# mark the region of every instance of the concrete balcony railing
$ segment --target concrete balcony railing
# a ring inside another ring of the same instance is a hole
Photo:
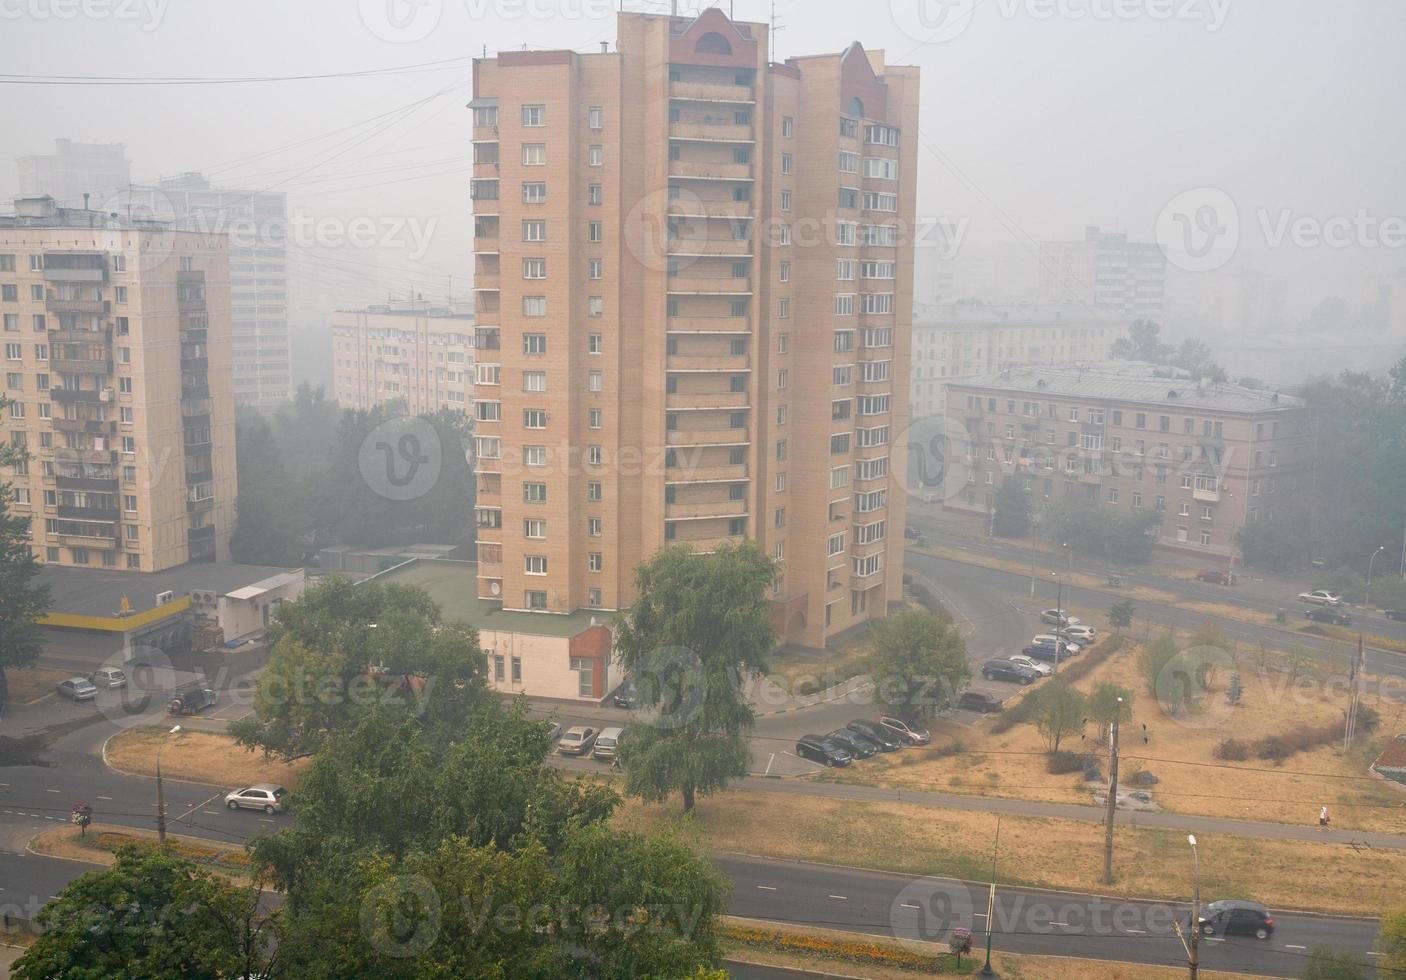
[[[107,281],[107,270],[104,259],[103,264],[99,266],[76,268],[55,268],[47,265],[43,271],[43,278],[50,282],[67,282],[100,283]]]
[[[689,238],[679,237],[669,242],[668,252],[673,255],[693,256],[742,257],[750,258],[754,252],[751,241],[726,238],[708,237]]]
[[[738,482],[748,480],[746,464],[709,466],[703,465],[693,466],[685,465],[667,468],[665,472],[665,483]]]
[[[671,99],[686,101],[754,103],[753,90],[748,86],[698,82],[671,82],[669,94]]]
[[[58,536],[60,543],[66,546],[72,546],[88,548],[109,549],[116,548],[118,544],[115,532],[117,526],[113,524],[113,534],[98,534],[94,531],[81,533],[69,533],[61,532]]]
[[[669,333],[731,334],[746,334],[751,332],[749,317],[716,317],[670,317],[666,328]]]
[[[107,314],[111,312],[111,305],[109,301],[100,299],[61,299],[51,292],[46,299],[46,309],[52,313],[97,314]]]
[[[750,404],[750,396],[748,392],[719,391],[721,392],[685,392],[666,395],[666,410],[746,409]]]
[[[89,521],[116,522],[119,518],[119,512],[116,507],[110,508],[86,507],[58,504],[57,509],[58,518]]]
[[[63,490],[116,493],[118,491],[119,481],[115,476],[110,478],[82,477],[70,477],[59,475],[55,480],[58,489]]]
[[[749,181],[753,178],[750,164],[737,164],[716,162],[676,160],[669,163],[669,176],[674,178],[708,180]]]
[[[474,291],[493,292],[499,292],[501,287],[501,275],[497,270],[490,272],[474,272],[473,287]]]
[[[107,328],[93,330],[85,329],[52,329],[46,332],[48,340],[51,345],[65,343],[98,344],[112,344],[112,330]]]
[[[101,420],[54,418],[51,423],[54,430],[64,432],[99,434],[113,435],[116,430],[116,422],[112,420]]]
[[[749,443],[749,433],[747,428],[721,428],[717,429],[705,429],[671,430],[666,433],[666,444],[670,446],[735,446]]]
[[[748,512],[746,500],[716,500],[718,501],[666,503],[665,518],[669,520],[682,520],[716,518],[722,519],[746,516]]]
[[[666,369],[670,371],[691,372],[742,372],[750,370],[750,357],[745,354],[736,355],[724,354],[687,354],[667,356]]]
[[[685,217],[700,217],[719,220],[750,218],[752,206],[750,202],[719,201],[692,199],[694,200],[677,200],[669,203],[667,212],[670,216]]]
[[[1193,489],[1193,498],[1195,501],[1212,503],[1219,502],[1221,496],[1219,490],[1213,489]]]
[[[670,294],[713,295],[751,295],[750,278],[726,276],[706,277],[696,276],[669,276],[667,289]]]
[[[670,544],[688,545],[697,553],[711,553],[728,544],[735,544],[743,540],[743,535],[736,536],[709,536],[693,538],[684,538],[680,537],[665,543]]]
[[[669,135],[671,139],[698,141],[753,142],[754,134],[752,125],[727,123],[687,122],[671,123]]]
[[[49,361],[52,372],[64,374],[111,374],[113,370],[113,361],[109,358],[75,358],[56,356]]]
[[[53,451],[55,461],[111,464],[116,462],[117,454],[115,450],[103,450],[91,448],[81,448],[55,447]]]
[[[477,162],[472,165],[472,176],[476,179],[497,179],[500,174],[500,167],[497,161],[491,162]]]

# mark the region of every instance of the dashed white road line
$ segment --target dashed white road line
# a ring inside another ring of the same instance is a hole
[[[913,903],[908,903],[904,902],[906,903],[902,903],[902,907],[916,909],[921,909],[920,905]]]
[[[57,789],[50,788],[46,788],[46,792],[51,793],[57,794],[61,792],[61,790]]]
[[[1301,950],[1308,948],[1304,945],[1286,944],[1284,948],[1288,949]]]
[[[1132,929],[1125,929],[1124,932],[1131,934],[1146,934],[1148,930]]]
[[[113,799],[112,797],[99,795],[99,796],[95,797],[100,800],[108,801],[112,801]]]
[[[847,896],[831,894],[827,898],[838,900],[847,900]]]
[[[757,885],[756,888],[760,890],[776,891],[778,889],[776,887],[763,885]]]

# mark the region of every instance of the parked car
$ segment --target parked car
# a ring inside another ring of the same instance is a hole
[[[990,692],[974,690],[967,690],[962,693],[958,700],[958,708],[975,711],[981,713],[990,713],[1002,711],[1004,701],[996,695]]]
[[[904,539],[915,540],[922,538],[922,533],[916,528],[908,524],[904,529]]]
[[[903,744],[894,732],[880,724],[866,719],[856,719],[847,724],[847,728],[864,736],[877,744],[882,752],[897,751]]]
[[[1385,609],[1382,614],[1388,618],[1393,620],[1406,622],[1406,609]]]
[[[1057,662],[1065,662],[1068,656],[1060,655],[1054,646],[1039,644],[1032,644],[1022,648],[1022,655],[1053,665]]]
[[[1329,590],[1316,590],[1299,594],[1297,598],[1306,603],[1316,605],[1339,605],[1342,601],[1341,597]]]
[[[1202,908],[1199,925],[1201,933],[1206,936],[1219,935],[1246,935],[1261,939],[1268,939],[1274,933],[1274,922],[1263,905],[1255,902],[1239,900],[1213,901]]]
[[[1031,639],[1032,644],[1052,647],[1059,643],[1062,647],[1061,656],[1074,656],[1080,653],[1083,649],[1081,645],[1053,634],[1037,634]]]
[[[557,745],[557,750],[560,754],[580,756],[586,754],[591,748],[597,736],[597,730],[588,726],[573,726],[563,733]]]
[[[842,746],[855,759],[863,759],[873,757],[880,749],[879,744],[856,732],[846,728],[841,728],[829,733],[824,737]]]
[[[1014,655],[1008,658],[1011,662],[1035,671],[1042,676],[1048,676],[1053,673],[1053,669],[1051,665],[1040,661],[1032,657],[1021,654],[1019,655]]]
[[[1340,625],[1349,625],[1351,621],[1350,615],[1346,612],[1331,606],[1324,606],[1305,610],[1306,617],[1314,621]]]
[[[987,660],[982,667],[982,676],[988,680],[1002,680],[1027,685],[1039,679],[1040,675],[1035,671],[1029,668],[1015,664],[1008,660]]]
[[[880,724],[889,729],[898,736],[903,743],[913,745],[926,745],[931,743],[931,735],[927,728],[917,721],[904,719],[894,716],[881,716]]]
[[[56,687],[57,693],[76,702],[95,699],[98,690],[88,679],[81,677],[73,677],[60,682]]]
[[[89,675],[89,680],[95,687],[103,687],[112,689],[125,687],[128,682],[125,672],[117,668],[101,668]]]
[[[169,703],[169,714],[191,714],[215,704],[217,699],[215,691],[203,683],[193,683],[185,686],[174,692]]]
[[[852,760],[851,754],[840,744],[824,736],[810,734],[802,737],[796,744],[795,752],[798,756],[832,767],[849,765]]]
[[[549,723],[548,732],[549,744],[555,744],[562,734],[563,729],[560,723],[554,721]]]
[[[226,805],[230,810],[245,809],[258,809],[270,815],[286,810],[288,791],[281,785],[262,783],[242,789],[233,790],[224,797]]]
[[[1235,584],[1236,576],[1232,573],[1228,571],[1219,569],[1210,569],[1198,573],[1196,577],[1198,581],[1225,586],[1230,586]]]
[[[1081,621],[1076,617],[1071,616],[1061,610],[1053,608],[1044,610],[1040,614],[1041,621],[1050,624],[1058,626],[1069,626],[1079,624]]]
[[[632,710],[638,706],[638,690],[633,678],[627,678],[616,690],[613,697],[613,702],[616,707]]]
[[[1097,630],[1092,627],[1080,624],[1060,628],[1055,631],[1057,635],[1068,641],[1075,641],[1084,649],[1097,640]]]
[[[602,729],[596,738],[591,751],[592,758],[610,761],[615,758],[618,742],[624,730],[620,727],[607,727]]]

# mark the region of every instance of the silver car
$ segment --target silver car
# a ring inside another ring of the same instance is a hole
[[[284,787],[273,784],[257,784],[249,787],[232,791],[225,796],[225,803],[230,810],[244,809],[261,809],[267,814],[281,813],[286,809],[287,791]]]
[[[65,680],[56,685],[57,693],[76,702],[96,699],[98,689],[84,677],[74,677]]]
[[[101,668],[89,676],[89,681],[97,687],[103,687],[112,689],[125,687],[128,682],[125,672],[117,668]]]

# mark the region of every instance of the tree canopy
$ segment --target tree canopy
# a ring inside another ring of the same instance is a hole
[[[870,624],[874,650],[872,676],[877,698],[887,710],[903,717],[930,718],[952,707],[970,679],[965,643],[960,633],[952,623],[926,610],[913,609],[900,612]]]
[[[40,566],[33,553],[30,539],[31,519],[27,514],[12,513],[10,509],[14,496],[10,483],[0,481],[0,710],[4,705],[8,695],[7,670],[31,666],[43,649],[38,620],[44,616],[51,604],[48,587],[37,582]],[[0,442],[0,468],[25,466],[29,458],[23,448]],[[0,395],[0,415],[5,414],[9,401]]]

